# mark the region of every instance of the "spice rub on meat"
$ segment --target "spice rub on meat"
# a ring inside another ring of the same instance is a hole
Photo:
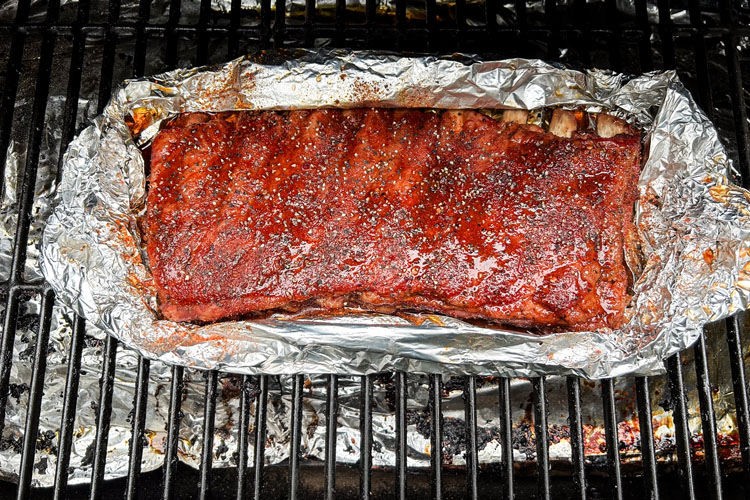
[[[523,113],[511,112],[501,122],[474,111],[358,109],[278,112],[242,112],[180,115],[160,131],[152,143],[146,231],[147,249],[163,316],[174,321],[212,321],[280,309],[290,311],[313,305],[334,313],[351,304],[372,311],[416,310],[536,328],[582,330],[621,326],[629,296],[623,244],[631,231],[641,146],[639,134],[602,117],[602,134],[577,131],[573,113],[554,115],[549,132],[525,122]]]

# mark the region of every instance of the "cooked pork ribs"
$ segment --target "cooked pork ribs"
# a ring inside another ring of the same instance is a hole
[[[146,227],[147,250],[163,316],[169,320],[206,322],[276,311],[315,310],[333,314],[352,308],[383,312],[422,311],[541,329],[595,329],[621,326],[629,297],[624,245],[631,232],[641,147],[640,135],[617,120],[600,114],[598,132],[578,131],[581,116],[571,112],[554,112],[548,131],[526,123],[526,112],[510,111],[499,121],[474,111],[355,109],[276,112],[243,112],[180,115],[161,129],[152,144]]]

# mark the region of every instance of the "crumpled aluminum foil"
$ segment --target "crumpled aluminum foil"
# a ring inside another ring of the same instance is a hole
[[[127,81],[118,89],[102,115],[69,146],[56,199],[58,203],[45,228],[39,265],[60,301],[149,358],[196,368],[271,374],[335,372],[356,375],[395,369],[416,373],[439,372],[461,374],[525,376],[544,374],[575,374],[594,379],[634,373],[645,375],[663,372],[662,359],[693,344],[705,324],[746,308],[750,289],[750,193],[727,182],[731,164],[715,130],[673,72],[657,72],[633,78],[597,70],[581,73],[535,60],[477,61],[467,58],[405,57],[379,53],[331,51],[298,51],[287,55],[237,59],[223,66],[174,71],[151,78]],[[635,283],[629,322],[618,331],[559,333],[542,336],[471,325],[452,318],[429,319],[419,326],[399,318],[380,315],[294,320],[278,315],[262,321],[230,321],[203,326],[158,320],[156,297],[137,228],[137,218],[143,214],[145,191],[144,161],[139,148],[154,136],[162,120],[184,111],[313,108],[324,106],[337,107],[379,106],[445,108],[512,108],[539,109],[557,106],[613,113],[646,131],[645,165],[639,182],[640,196],[636,219],[646,265]],[[129,124],[138,130],[136,140],[132,139]]]

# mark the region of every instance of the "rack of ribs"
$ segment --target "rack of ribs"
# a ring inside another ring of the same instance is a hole
[[[162,315],[169,320],[206,322],[267,314],[274,311],[314,311],[330,315],[353,309],[382,312],[421,311],[548,331],[618,328],[625,320],[629,276],[625,261],[625,240],[634,233],[632,221],[641,151],[640,134],[613,117],[555,110],[547,130],[528,124],[525,111],[507,111],[499,121],[475,111],[356,109],[181,114],[165,125],[152,142],[145,239]],[[593,117],[597,127],[583,126]]]

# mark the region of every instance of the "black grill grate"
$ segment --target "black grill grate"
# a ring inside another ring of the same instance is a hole
[[[31,294],[42,294],[18,485],[0,484],[0,498],[81,497],[96,499],[108,496],[177,498],[179,494],[199,498],[321,497],[360,498],[417,496],[482,498],[486,497],[521,498],[531,494],[544,499],[563,496],[620,498],[631,497],[630,486],[646,497],[722,498],[722,485],[735,492],[738,488],[721,481],[730,471],[720,459],[705,338],[695,346],[695,365],[684,366],[679,355],[668,360],[671,406],[674,412],[679,487],[656,467],[648,378],[634,379],[641,436],[642,470],[634,481],[622,474],[617,432],[618,404],[612,379],[602,383],[601,403],[605,421],[607,457],[604,480],[590,475],[585,462],[582,429],[581,385],[577,378],[567,379],[572,455],[572,486],[559,494],[554,487],[559,478],[550,474],[545,378],[533,379],[533,421],[536,437],[536,485],[527,486],[512,463],[512,408],[509,379],[497,380],[503,462],[488,474],[479,469],[475,378],[466,378],[464,389],[467,451],[465,473],[442,468],[443,419],[441,407],[442,377],[430,376],[429,430],[433,453],[429,477],[407,470],[407,373],[396,373],[395,490],[381,485],[389,476],[372,469],[372,416],[373,377],[362,377],[361,446],[363,454],[358,469],[335,467],[338,377],[328,378],[326,458],[321,487],[302,489],[301,474],[307,473],[300,452],[304,378],[297,375],[293,385],[291,459],[285,467],[263,467],[269,380],[266,376],[242,378],[238,468],[230,473],[212,468],[212,446],[218,374],[210,371],[205,377],[204,443],[197,488],[185,489],[176,457],[185,374],[183,368],[173,367],[164,465],[158,475],[141,473],[150,363],[143,358],[138,362],[128,472],[124,484],[103,481],[117,362],[117,341],[108,338],[104,349],[91,487],[68,487],[68,471],[77,401],[85,325],[79,317],[74,322],[61,420],[55,481],[53,491],[31,490],[32,477],[54,296],[42,281],[26,281],[24,274],[36,179],[50,86],[62,57],[69,60],[60,157],[75,133],[86,48],[95,38],[103,50],[97,106],[100,112],[110,95],[116,67],[127,66],[126,76],[228,59],[257,48],[311,46],[321,42],[342,47],[441,52],[461,51],[558,59],[565,47],[579,63],[635,72],[688,67],[696,76],[686,78],[703,108],[714,118],[714,89],[707,45],[722,41],[728,80],[724,85],[733,113],[729,128],[738,168],[747,187],[750,176],[750,153],[747,115],[739,43],[750,36],[747,7],[729,0],[718,1],[718,22],[706,23],[704,2],[687,0],[688,24],[672,22],[670,0],[657,1],[658,24],[651,21],[646,0],[636,0],[634,17],[626,20],[613,0],[604,0],[602,10],[592,10],[585,0],[559,3],[545,0],[541,19],[521,1],[506,5],[490,0],[482,5],[456,0],[446,18],[444,4],[424,0],[425,19],[410,19],[406,0],[396,0],[394,13],[381,13],[377,0],[367,0],[363,15],[349,11],[344,0],[337,0],[328,19],[316,7],[315,0],[307,0],[301,17],[285,17],[285,0],[261,0],[258,12],[240,11],[240,0],[232,0],[230,14],[216,14],[209,0],[201,0],[196,23],[185,23],[180,0],[171,1],[165,22],[151,22],[151,1],[140,0],[135,21],[121,21],[121,0],[110,0],[107,4],[78,0],[73,21],[61,20],[60,0],[51,0],[45,5],[19,0],[13,20],[0,25],[0,47],[6,62],[0,106],[0,159],[3,163],[14,133],[25,135],[26,151],[10,275],[0,288],[6,306],[0,348],[0,435],[4,424],[20,300]],[[741,458],[740,484],[750,485],[750,424],[742,342],[748,340],[743,315],[728,319],[725,326],[732,376]],[[704,458],[702,465],[693,462],[683,370],[694,370],[697,376]],[[39,43],[38,56],[31,116],[20,127],[12,121],[26,54]],[[131,61],[118,61],[116,47],[122,36],[136,39]],[[497,24],[495,14],[511,6],[516,12],[513,26]],[[180,60],[179,45],[193,42],[197,49],[193,61]],[[466,17],[477,9],[485,14],[485,25],[470,24]],[[55,49],[60,39],[72,40],[71,53],[60,55]],[[257,451],[250,465],[247,453],[251,440]],[[257,404],[255,421],[251,427],[250,405]],[[456,487],[456,476],[465,478],[465,487]],[[687,44],[688,60],[677,63]],[[336,488],[337,473],[346,486]]]

